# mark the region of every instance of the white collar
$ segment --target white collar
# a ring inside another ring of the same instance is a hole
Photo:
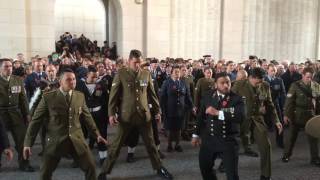
[[[220,95],[223,99],[225,96],[225,94],[220,93],[217,89],[217,94],[220,98]]]

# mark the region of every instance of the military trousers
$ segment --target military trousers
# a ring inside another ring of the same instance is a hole
[[[125,143],[128,147],[132,148],[137,146],[139,142],[139,130],[137,129],[132,129],[132,130],[129,134]],[[158,130],[158,125],[156,120],[154,119],[150,120],[152,121],[152,125],[153,135],[154,141],[156,146],[160,145],[160,140]]]
[[[239,145],[237,140],[235,138],[233,139],[226,140],[221,137],[213,136],[207,136],[202,138],[202,142],[199,153],[199,163],[202,176],[203,180],[218,180],[214,168],[215,160],[219,157],[221,157],[226,171],[227,180],[239,180],[238,171]]]
[[[140,115],[134,115],[136,116],[132,118],[132,121],[127,123],[119,121],[118,128],[116,136],[111,145],[108,151],[108,157],[104,162],[101,169],[101,173],[103,174],[107,174],[111,173],[113,167],[119,155],[121,147],[127,139],[128,136],[130,132],[134,129],[138,130],[140,135],[141,135],[144,142],[150,159],[152,164],[153,169],[158,170],[162,165],[162,163],[159,156],[158,151],[155,145],[153,136],[152,123],[151,121],[147,122],[143,122],[139,116]],[[132,122],[136,122],[139,121],[139,123],[132,123]],[[140,119],[140,120],[136,120],[136,119]]]
[[[42,158],[42,164],[40,168],[40,180],[50,180],[52,179],[52,175],[60,161],[61,157],[72,156],[74,160],[85,173],[85,179],[88,180],[96,180],[96,171],[95,162],[90,150],[88,149],[85,153],[81,155],[77,155],[75,148],[72,142],[68,137],[67,139],[62,142],[58,147],[55,155],[49,155],[45,153],[44,154]]]
[[[271,177],[271,155],[272,153],[271,148],[271,144],[270,140],[268,136],[268,129],[266,124],[264,123],[263,118],[262,116],[255,116],[254,118],[253,116],[251,127],[253,131],[253,135],[256,143],[257,144],[260,155],[260,163],[261,175],[267,177]]]
[[[4,111],[0,110],[0,115],[5,125],[7,130],[11,132],[13,139],[15,143],[15,148],[18,154],[18,162],[20,167],[28,166],[29,165],[29,161],[23,159],[23,152],[24,140],[26,133],[27,127],[24,119],[22,116],[22,115],[19,110],[8,110]]]
[[[292,154],[295,143],[297,139],[297,137],[300,131],[303,130],[303,127],[295,124],[290,124],[289,130],[289,134],[286,138],[284,154],[285,156],[289,156],[289,158]],[[319,158],[318,139],[313,137],[309,135],[307,135],[309,145],[310,153],[311,160]]]
[[[251,143],[252,136],[253,134],[252,135],[253,130],[251,124],[252,124],[252,120],[250,119],[245,119],[240,125],[240,134],[241,142],[243,146],[243,147],[245,150],[250,149],[252,141]]]

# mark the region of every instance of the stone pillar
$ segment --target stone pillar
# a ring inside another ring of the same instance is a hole
[[[242,49],[242,37],[244,20],[244,0],[236,0],[238,1],[230,0],[224,0],[223,19],[223,24],[222,22],[223,27],[222,40],[221,45],[222,43],[222,52],[221,57],[224,58],[236,61],[238,61],[241,59]]]
[[[26,43],[27,51],[27,57],[38,55],[42,56],[46,56],[51,53],[55,50],[55,41],[54,34],[55,30],[54,23],[54,7],[55,0],[26,0],[25,2],[26,14],[25,19],[26,17],[26,24],[25,22],[27,39]]]
[[[25,1],[17,0],[0,0],[0,27],[1,31],[0,36],[0,57],[4,57],[15,58],[17,53],[22,53],[26,54],[27,50],[26,43],[27,36],[26,33],[26,29],[25,22],[26,24],[25,15],[26,11],[25,6]]]

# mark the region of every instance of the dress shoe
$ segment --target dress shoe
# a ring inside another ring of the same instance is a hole
[[[127,156],[126,161],[129,163],[133,163],[135,161],[134,157],[134,153],[128,153]]]
[[[256,152],[251,149],[246,149],[244,152],[245,155],[252,157],[258,157],[259,156],[257,152]]]
[[[167,152],[172,152],[173,150],[172,146],[168,146],[167,148]]]
[[[225,172],[225,168],[223,162],[221,162],[218,168],[219,172],[224,173]]]
[[[98,175],[97,180],[107,180],[107,175],[102,173]]]
[[[159,170],[157,170],[157,172],[158,176],[164,179],[172,180],[173,178],[173,176],[168,172],[166,168],[162,167],[161,166]]]
[[[43,152],[44,154],[43,150],[37,154],[39,155],[37,156],[41,156],[39,157],[43,156]]]
[[[320,159],[318,158],[313,159],[311,160],[311,164],[316,166],[320,167]]]
[[[160,159],[164,159],[165,157],[165,156],[159,149],[158,152]]]
[[[271,177],[268,177],[262,176],[261,175],[260,180],[271,180]]]
[[[289,162],[290,158],[289,156],[285,155],[282,157],[282,162],[287,163]]]
[[[34,172],[35,170],[32,166],[28,165],[23,165],[25,166],[20,166],[19,169],[24,172]]]
[[[175,151],[179,152],[183,152],[183,150],[181,146],[180,145],[176,145],[175,147]]]

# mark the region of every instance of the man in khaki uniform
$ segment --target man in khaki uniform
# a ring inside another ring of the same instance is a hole
[[[111,91],[109,97],[109,101],[108,112],[110,125],[118,124],[118,132],[109,150],[109,154],[107,160],[105,160],[100,174],[98,178],[100,180],[106,180],[106,174],[111,173],[112,169],[119,154],[120,150],[128,135],[132,129],[137,129],[141,135],[145,144],[148,153],[154,170],[157,170],[158,175],[166,179],[172,179],[172,175],[163,167],[153,138],[151,117],[148,100],[152,106],[153,110],[156,115],[156,119],[160,120],[160,109],[158,99],[154,90],[152,79],[149,71],[140,69],[141,57],[141,52],[138,50],[131,50],[129,57],[128,68],[120,68],[113,81]],[[116,113],[120,116],[117,118]]]
[[[282,159],[283,162],[289,162],[299,131],[304,128],[308,120],[315,116],[320,114],[320,106],[319,102],[320,94],[320,85],[312,80],[314,72],[312,68],[305,68],[302,73],[302,80],[297,81],[291,84],[289,91],[288,91],[284,109],[284,120],[286,124],[290,121],[290,131],[289,135],[286,140],[285,146],[284,155]],[[311,164],[315,165],[320,167],[320,162],[318,146],[318,139],[309,135],[308,134],[308,139],[310,151],[311,159]]]
[[[195,122],[193,122],[194,117],[193,119],[192,112],[190,111],[186,111],[188,112],[185,112],[184,122],[184,126],[181,134],[183,139],[187,141],[191,140],[192,133]],[[190,91],[190,96],[193,97],[194,97],[194,87],[193,76],[188,74],[188,70],[186,66],[185,65],[180,68],[181,70],[181,80],[184,81],[187,87]]]
[[[214,79],[212,77],[212,69],[208,67],[204,69],[204,71],[205,77],[199,79],[197,82],[194,93],[194,103],[195,107],[199,109],[201,102],[201,98],[210,90],[214,89]]]
[[[0,113],[1,119],[6,127],[12,134],[13,138],[15,142],[15,146],[18,153],[18,161],[20,170],[27,172],[33,172],[34,170],[29,164],[29,160],[24,160],[22,155],[23,147],[23,142],[27,128],[26,124],[29,119],[29,114],[27,100],[22,80],[18,77],[12,75],[12,63],[10,59],[0,59]]]
[[[71,155],[85,173],[86,180],[95,180],[96,178],[95,163],[90,150],[87,145],[82,131],[79,116],[83,115],[83,119],[93,136],[97,137],[97,141],[106,143],[106,140],[102,138],[86,105],[84,95],[80,92],[74,90],[76,83],[75,75],[71,69],[65,69],[60,76],[60,88],[44,94],[31,119],[24,142],[24,158],[27,159],[31,154],[31,146],[33,145],[39,130],[45,123],[47,127],[47,141],[43,156],[43,160],[41,168],[40,177],[41,180],[50,180],[53,172],[56,168],[62,156]]]
[[[242,137],[242,141],[249,141],[248,131],[243,132],[244,129],[253,131],[254,138],[256,143],[257,143],[261,158],[260,160],[261,162],[260,166],[261,168],[261,180],[267,180],[271,179],[271,145],[270,141],[268,137],[268,130],[263,117],[264,114],[268,113],[272,114],[275,123],[280,133],[282,132],[282,126],[278,118],[274,105],[272,101],[270,89],[269,84],[263,81],[263,77],[264,73],[261,68],[252,68],[251,72],[248,80],[236,81],[232,89],[232,91],[246,98],[246,111],[247,109],[246,118],[242,123],[240,133]],[[249,151],[246,148],[245,151]]]

